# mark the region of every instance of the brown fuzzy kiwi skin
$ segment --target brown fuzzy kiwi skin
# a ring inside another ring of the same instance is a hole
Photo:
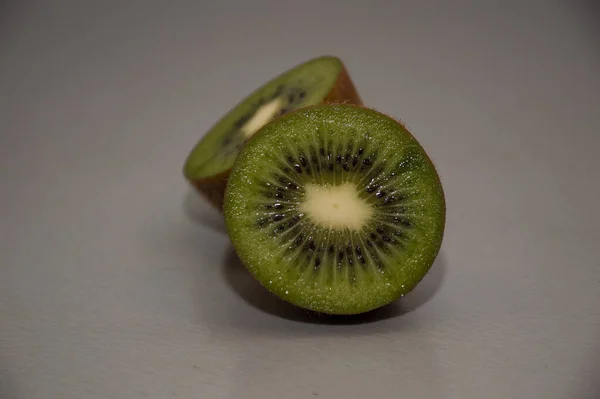
[[[223,201],[225,189],[227,184],[227,180],[231,170],[230,169],[215,175],[200,179],[190,179],[189,182],[203,198],[209,202],[212,206],[221,211],[222,211]]]
[[[342,62],[340,73],[334,85],[329,93],[321,103],[327,104],[344,103],[358,105],[363,105],[362,100],[344,64]]]
[[[189,183],[194,187],[199,194],[218,210],[223,213],[223,202],[227,181],[231,168],[216,175],[198,179],[188,179]],[[345,66],[342,62],[340,72],[333,87],[320,104],[332,104],[341,103],[362,106],[363,103],[353,82]]]

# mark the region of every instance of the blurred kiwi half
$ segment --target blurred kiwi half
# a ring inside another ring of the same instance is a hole
[[[239,152],[250,138],[267,123],[296,109],[321,104],[343,103],[361,105],[362,102],[343,62],[336,56],[321,56],[307,61],[290,69],[261,86],[226,113],[199,141],[193,148],[187,157],[183,169],[184,176],[198,191],[206,199],[217,208],[222,211],[224,193],[229,175],[234,162]]]

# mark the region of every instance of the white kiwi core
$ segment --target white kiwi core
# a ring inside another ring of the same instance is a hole
[[[282,107],[283,103],[283,99],[279,97],[266,104],[259,108],[248,122],[240,129],[245,136],[245,137],[249,138],[272,119],[275,115]]]
[[[305,187],[305,195],[303,200],[298,209],[307,215],[317,224],[334,229],[342,229],[359,230],[366,224],[373,214],[373,209],[364,199],[360,198],[359,194],[354,184],[348,183],[335,186],[328,185],[308,184]]]

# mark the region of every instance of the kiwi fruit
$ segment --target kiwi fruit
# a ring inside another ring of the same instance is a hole
[[[362,101],[341,60],[333,56],[320,56],[307,61],[281,74],[254,91],[223,116],[202,138],[192,149],[185,161],[183,172],[185,178],[213,205],[221,211],[226,183],[233,163],[240,150],[251,136],[269,121],[301,107],[324,103],[346,103],[362,105]]]
[[[236,159],[228,181],[223,208],[225,223],[232,244],[243,264],[264,287],[279,297],[299,307],[325,314],[359,314],[390,304],[413,289],[428,272],[440,249],[445,227],[446,207],[442,184],[433,163],[417,140],[400,122],[373,109],[349,104],[325,104],[299,109],[268,123],[244,146]]]

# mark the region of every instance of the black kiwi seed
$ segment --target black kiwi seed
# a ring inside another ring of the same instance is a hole
[[[373,244],[369,241],[367,245],[367,250],[371,258],[375,263],[379,270],[383,270],[384,266],[383,267],[383,262]]]
[[[315,259],[315,263],[314,263],[316,268],[318,268],[321,264],[321,260],[319,256],[318,255]]]
[[[346,255],[349,261],[352,259],[353,253],[352,247],[350,243],[349,242],[346,248]]]
[[[244,115],[237,120],[236,121],[234,124],[235,129],[238,130],[242,128],[246,122],[250,119],[253,112],[252,113]]]
[[[300,158],[300,162],[302,166],[306,168],[307,164],[306,157],[305,159],[304,155],[301,155]]]

